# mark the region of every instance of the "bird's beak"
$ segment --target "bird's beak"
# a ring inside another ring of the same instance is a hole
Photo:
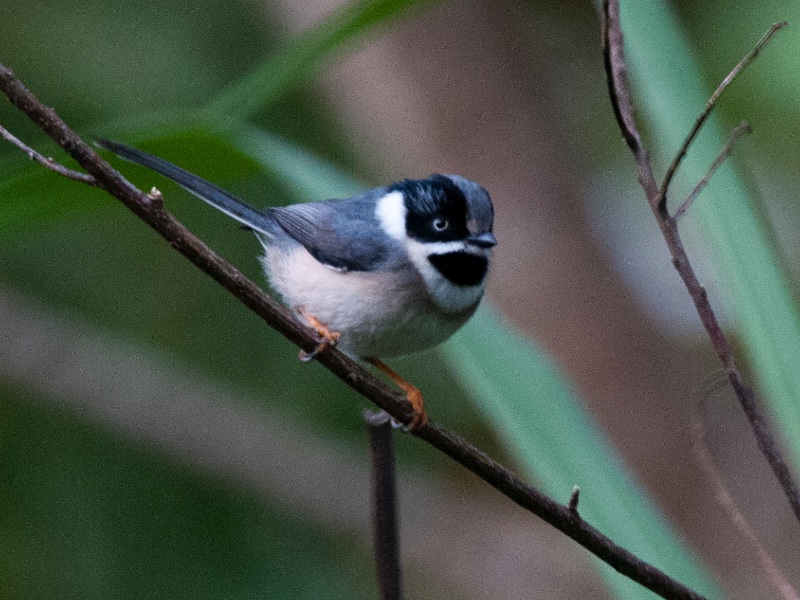
[[[476,246],[482,248],[489,248],[493,247],[497,244],[497,240],[494,235],[490,232],[486,232],[479,235],[473,236],[468,237],[466,241],[468,244]]]

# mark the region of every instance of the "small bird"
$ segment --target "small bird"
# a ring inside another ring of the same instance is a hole
[[[317,332],[320,343],[312,353],[301,353],[301,359],[308,360],[332,344],[351,357],[367,361],[390,377],[405,393],[415,413],[407,426],[413,430],[428,423],[421,392],[380,360],[427,349],[446,340],[473,315],[483,295],[492,249],[498,243],[492,231],[494,212],[490,196],[482,186],[460,176],[435,174],[425,179],[404,180],[351,197],[256,210],[220,188],[187,171],[160,158],[119,143],[100,138],[95,142],[122,158],[154,170],[252,230],[264,247],[263,266],[271,285],[288,307]]]

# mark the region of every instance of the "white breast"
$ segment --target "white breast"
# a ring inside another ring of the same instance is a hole
[[[324,266],[299,245],[290,249],[267,246],[263,262],[266,273],[273,287],[282,297],[287,306],[295,310],[302,307],[321,321],[330,329],[342,333],[338,346],[342,351],[357,357],[390,357],[418,351],[440,343],[452,335],[473,313],[481,294],[474,296],[471,304],[456,311],[445,311],[426,293],[428,285],[413,268],[398,272],[342,272]]]

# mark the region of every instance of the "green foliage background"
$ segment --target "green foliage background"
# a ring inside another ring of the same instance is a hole
[[[368,178],[352,155],[327,107],[310,85],[317,73],[353,44],[379,34],[399,18],[415,19],[433,2],[376,0],[356,2],[307,32],[289,40],[267,20],[256,21],[247,3],[152,1],[126,5],[93,2],[2,7],[1,59],[78,131],[120,139],[167,158],[246,197],[293,202],[351,194]],[[13,381],[0,381],[0,573],[0,596],[12,598],[226,598],[375,598],[369,540],[315,522],[174,460],[136,438],[109,431],[67,410],[59,410]],[[0,279],[6,284],[90,327],[124,338],[133,346],[163,352],[204,375],[251,393],[366,461],[359,409],[366,404],[317,366],[300,365],[292,348],[101,193],[58,178],[4,146],[0,151]],[[593,490],[581,503],[582,514],[618,542],[710,597],[722,597],[722,591],[617,457],[558,368],[487,306],[451,345],[402,362],[429,398],[436,398],[436,418],[504,457],[555,497],[565,499],[576,482]],[[784,437],[797,456],[796,371],[787,360],[797,355],[797,316],[777,250],[759,232],[747,241],[750,273],[771,269],[765,285],[752,286],[752,276],[731,277],[728,310],[735,314],[749,363],[761,382],[780,382],[779,390],[767,385]],[[679,104],[654,91],[660,72],[651,64],[635,65],[633,75],[647,106],[657,99],[665,103],[647,113],[652,132],[684,131],[705,98],[698,67],[687,63],[692,49],[678,23],[655,2],[642,2],[625,14],[636,57],[654,53],[696,78],[680,86],[693,100]],[[256,242],[168,183],[158,182],[176,216],[255,280],[260,282]],[[440,478],[452,477],[452,467],[411,439],[399,439],[402,468]],[[7,106],[0,107],[0,122],[46,153],[52,146]],[[653,597],[607,568],[600,567],[610,592],[620,598]],[[702,221],[718,243],[721,269],[738,267],[715,214]],[[116,163],[135,184],[151,185],[152,177],[133,165]],[[746,39],[718,60],[725,65],[755,41]],[[794,119],[796,111],[777,101],[770,108]],[[690,30],[699,17],[687,9],[681,15]],[[778,298],[782,303],[766,315],[757,308]],[[671,138],[656,158],[670,155]],[[658,114],[679,126],[659,125]],[[655,41],[647,32],[659,31],[666,37]],[[739,105],[752,109],[752,100],[739,98]]]

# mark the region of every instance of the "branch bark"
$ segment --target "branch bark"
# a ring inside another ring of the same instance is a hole
[[[232,265],[216,254],[164,209],[159,194],[147,195],[130,184],[60,119],[54,110],[44,105],[18,80],[10,69],[0,63],[0,89],[17,108],[36,124],[96,180],[97,186],[116,198],[160,235],[175,249],[222,286],[269,325],[306,352],[311,352],[318,344],[315,333],[298,322],[290,312],[273,300]],[[413,433],[469,470],[516,503],[558,529],[621,573],[664,598],[673,599],[699,599],[703,597],[615,543],[581,518],[575,511],[543,494],[464,439],[429,420],[428,425],[415,429]],[[401,422],[408,423],[413,416],[413,410],[402,393],[393,390],[335,348],[329,348],[315,356],[316,360],[356,391]]]
[[[706,291],[699,281],[686,253],[678,229],[677,219],[669,214],[666,198],[669,180],[665,178],[663,194],[654,175],[647,151],[643,145],[636,125],[624,54],[624,39],[620,25],[618,0],[604,0],[602,29],[604,58],[611,101],[622,135],[634,156],[639,181],[665,240],[674,265],[692,299],[702,323],[723,366],[728,379],[751,425],[759,447],[769,463],[781,485],[798,520],[800,521],[800,493],[778,443],[757,403],[753,392],[745,382],[736,364],[732,349],[720,326],[708,299]],[[746,59],[738,64],[716,91],[694,128],[699,129],[713,107],[719,95],[742,68],[755,58],[765,43],[784,24],[775,24]],[[686,149],[682,148],[678,158],[672,163],[677,167]],[[694,129],[686,144],[690,143],[696,133]],[[671,166],[668,177],[674,172]]]
[[[367,427],[371,460],[372,503],[373,519],[373,534],[378,584],[382,600],[402,600],[403,596],[401,563],[400,558],[397,511],[396,474],[391,418],[384,412],[365,411],[364,418]]]

